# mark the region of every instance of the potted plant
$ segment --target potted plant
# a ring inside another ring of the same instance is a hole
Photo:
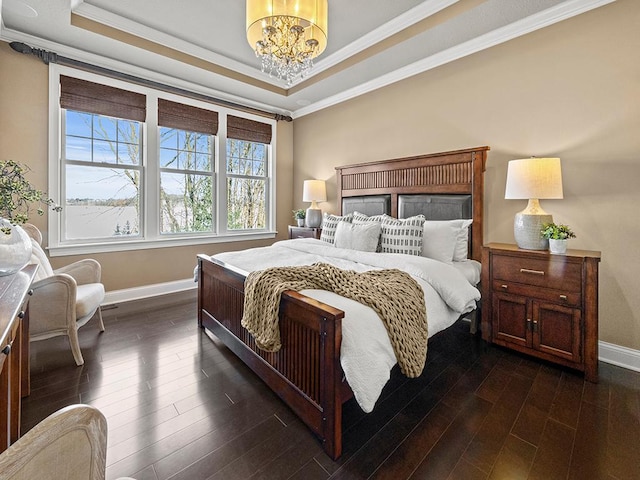
[[[60,211],[61,207],[55,205],[54,200],[47,198],[45,193],[33,187],[25,176],[29,168],[12,160],[1,160],[0,165],[0,275],[8,275],[16,272],[29,262],[31,254],[31,241],[28,235],[20,226],[28,221],[32,206],[37,205],[37,215],[44,215],[44,207],[50,206],[56,211]]]
[[[542,237],[549,240],[549,248],[551,253],[560,254],[566,253],[568,238],[575,238],[576,236],[569,226],[564,224],[547,223],[543,225],[541,232]]]
[[[302,209],[296,209],[298,210],[293,210],[293,217],[296,221],[297,222],[297,226],[301,227],[304,226],[306,215],[306,211]]]

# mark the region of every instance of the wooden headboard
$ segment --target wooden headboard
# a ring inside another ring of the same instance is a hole
[[[483,242],[483,221],[484,175],[488,146],[447,152],[428,154],[411,157],[364,163],[336,167],[337,175],[338,201],[341,209],[345,198],[388,195],[390,202],[390,215],[398,217],[399,197],[406,195],[471,195],[472,203],[471,217],[473,221],[471,228],[470,258],[480,261]]]

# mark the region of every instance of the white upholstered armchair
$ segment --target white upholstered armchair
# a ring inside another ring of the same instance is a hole
[[[68,336],[74,358],[77,365],[84,365],[84,360],[80,349],[77,330],[97,314],[100,330],[105,331],[100,308],[105,296],[104,286],[100,283],[101,275],[101,265],[94,259],[84,259],[53,271],[49,261],[41,246],[42,236],[38,228],[30,224],[22,226],[32,239],[33,252],[31,262],[40,265],[32,286],[33,295],[29,303],[30,333],[30,341],[36,341],[63,335]]]
[[[88,405],[71,405],[56,412],[39,423],[0,455],[0,480],[32,480],[36,479],[49,480],[105,480],[107,436],[107,422],[102,413],[95,408]]]
[[[106,476],[107,422],[103,414],[93,406],[81,404],[75,404],[63,408],[52,414],[40,422],[6,450],[0,454],[0,480],[104,480]],[[130,477],[120,477],[115,480],[136,480]]]

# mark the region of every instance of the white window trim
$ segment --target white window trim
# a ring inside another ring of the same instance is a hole
[[[216,166],[214,171],[216,198],[214,220],[218,225],[217,233],[201,233],[172,235],[159,233],[157,205],[149,205],[146,199],[158,197],[159,171],[157,161],[149,162],[148,158],[157,158],[158,142],[157,128],[147,128],[147,124],[157,125],[156,98],[160,97],[176,102],[211,109],[212,104],[168,93],[56,64],[50,64],[49,73],[49,160],[48,195],[58,203],[63,203],[61,181],[61,110],[59,104],[59,75],[66,75],[147,95],[147,121],[143,125],[143,166],[145,170],[143,190],[147,193],[140,200],[143,213],[143,238],[136,237],[129,240],[92,241],[67,243],[62,241],[62,215],[50,211],[48,217],[48,249],[51,256],[113,252],[253,240],[273,239],[277,233],[275,229],[276,153],[276,120],[242,112],[218,105],[213,106],[219,115],[219,126],[217,138]],[[269,178],[266,188],[266,209],[269,218],[266,228],[258,231],[226,231],[226,169],[219,163],[226,155],[226,118],[228,114],[242,117],[272,125],[273,133],[269,155]]]

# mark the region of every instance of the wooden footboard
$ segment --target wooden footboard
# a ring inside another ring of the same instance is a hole
[[[342,336],[341,324],[344,312],[293,291],[284,292],[280,306],[280,331],[282,347],[277,353],[266,352],[256,347],[253,337],[240,325],[243,309],[245,272],[200,254],[198,258],[198,321],[200,326],[210,331],[238,356],[319,436],[328,455],[335,459],[340,456],[342,447],[342,403],[350,390],[343,385],[339,354]]]

